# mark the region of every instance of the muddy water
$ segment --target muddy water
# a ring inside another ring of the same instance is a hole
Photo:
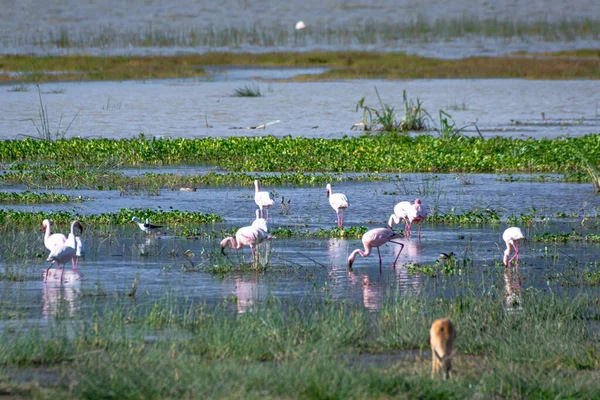
[[[445,283],[466,278],[473,283],[505,288],[507,299],[518,299],[519,290],[514,275],[504,276],[499,265],[504,247],[500,234],[507,225],[454,227],[424,223],[421,239],[403,240],[404,247],[395,270],[390,267],[400,249],[398,245],[389,244],[381,248],[383,263],[381,271],[376,253],[367,258],[358,257],[351,272],[347,268],[347,256],[361,245],[360,240],[277,238],[262,249],[262,258],[267,257],[273,269],[265,274],[233,273],[221,276],[201,270],[225,261],[220,257],[219,238],[187,239],[175,236],[169,226],[157,237],[149,238],[134,225],[116,228],[88,227],[85,237],[86,255],[75,274],[69,265],[65,270],[65,282],[61,287],[59,272],[53,271],[46,283],[39,277],[47,264],[42,258],[10,258],[12,250],[26,247],[45,255],[41,233],[29,232],[17,244],[11,235],[3,235],[1,244],[3,255],[0,266],[5,271],[15,268],[24,273],[26,280],[18,282],[3,281],[0,302],[34,323],[59,313],[73,315],[99,304],[109,305],[126,297],[137,277],[139,283],[136,295],[139,302],[146,304],[165,300],[214,302],[223,298],[231,299],[238,312],[247,312],[257,303],[270,296],[299,300],[307,296],[320,296],[362,303],[368,309],[377,310],[389,295],[423,292],[433,296],[452,294],[452,288]],[[600,202],[589,184],[577,184],[497,181],[495,175],[427,175],[413,174],[403,176],[389,182],[345,182],[334,186],[334,190],[347,194],[351,205],[346,214],[345,225],[384,226],[396,202],[420,197],[430,212],[436,209],[443,213],[457,213],[467,210],[493,208],[503,216],[534,213],[538,222],[529,227],[522,226],[526,236],[546,232],[569,232],[573,229],[597,233],[597,227],[586,231],[584,217],[591,217],[594,225]],[[75,209],[81,213],[114,211],[122,207],[171,207],[195,211],[211,211],[225,217],[226,223],[204,226],[207,231],[250,224],[255,208],[252,197],[252,188],[200,188],[195,192],[163,191],[160,196],[119,196],[115,193],[93,191],[85,192],[96,201],[74,205],[22,206],[16,208],[42,210]],[[528,242],[521,246],[519,271],[521,287],[562,290],[561,278],[596,261],[600,245],[583,243],[559,245]],[[310,230],[335,226],[335,216],[321,187],[264,187],[275,195],[276,205],[270,211],[270,228],[302,228]],[[455,253],[461,275],[445,278],[411,273],[408,267],[413,264],[434,265],[441,252]],[[241,263],[250,259],[248,248],[238,252],[227,250],[229,262]],[[278,205],[282,198],[291,200],[289,210],[282,210]],[[540,221],[542,216],[553,217],[553,223]],[[568,214],[568,218],[555,218],[558,212]],[[188,258],[183,254],[189,250],[193,255]]]
[[[135,82],[89,82],[50,84],[41,85],[43,101],[47,109],[50,131],[62,133],[75,116],[66,136],[117,138],[138,136],[141,132],[148,136],[191,137],[221,137],[253,135],[295,136],[331,138],[361,134],[350,129],[362,119],[362,114],[356,112],[356,103],[365,96],[365,105],[378,108],[375,86],[385,103],[394,107],[401,113],[404,107],[402,97],[403,89],[413,101],[419,99],[432,118],[430,122],[432,130],[439,126],[439,109],[444,110],[454,118],[457,127],[476,123],[484,136],[542,137],[577,136],[596,132],[600,117],[600,81],[534,81],[513,79],[497,80],[440,80],[388,81],[368,80],[310,83],[295,83],[270,81],[277,76],[319,72],[314,70],[303,71],[230,69],[220,71],[212,78],[192,81],[170,80]],[[0,139],[13,139],[22,135],[38,135],[32,120],[39,126],[39,98],[35,86],[24,92],[13,92],[9,86],[0,91]],[[245,86],[257,86],[265,96],[254,98],[232,96],[235,90]],[[471,135],[478,134],[472,126],[463,131]],[[271,123],[264,129],[249,128]]]

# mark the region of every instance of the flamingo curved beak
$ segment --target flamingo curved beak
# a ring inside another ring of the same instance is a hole
[[[224,250],[224,247],[221,247],[221,251],[222,255],[226,256],[226,254]]]

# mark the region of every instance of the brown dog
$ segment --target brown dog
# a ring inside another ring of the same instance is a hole
[[[444,374],[444,380],[451,376],[452,360],[455,353],[453,349],[454,341],[456,337],[456,331],[454,326],[448,318],[443,318],[433,322],[430,332],[430,340],[429,340],[432,351],[432,377],[433,379],[438,372],[439,374],[441,368]]]

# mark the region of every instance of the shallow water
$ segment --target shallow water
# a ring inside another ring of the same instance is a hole
[[[4,5],[0,18],[0,53],[66,54],[73,53],[102,54],[171,54],[214,51],[244,51],[257,52],[270,51],[349,50],[402,51],[430,56],[455,58],[479,55],[494,55],[518,51],[554,51],[566,49],[599,47],[597,38],[564,41],[527,37],[489,39],[477,38],[439,39],[430,43],[422,33],[417,44],[414,38],[395,38],[394,26],[402,26],[417,20],[427,22],[456,18],[471,18],[475,20],[525,21],[599,19],[600,15],[596,2],[592,0],[578,0],[570,3],[563,0],[543,1],[480,2],[469,0],[441,3],[428,0],[399,2],[390,0],[380,1],[375,4],[361,0],[347,1],[249,1],[229,0],[219,3],[178,0],[166,3],[154,0],[125,2],[91,0],[83,3],[75,0],[66,0],[58,2],[44,3],[24,1]],[[205,43],[204,36],[216,36],[209,41],[213,44],[181,47],[166,47],[162,42],[190,36],[188,32],[195,32],[200,43]],[[381,38],[374,39],[369,29],[382,24],[390,25],[391,32],[384,31]],[[304,20],[308,26],[304,31],[294,32],[294,26],[298,20]],[[141,41],[146,44],[143,48],[132,45],[132,41]],[[71,42],[80,43],[77,47],[61,45]]]
[[[267,252],[272,271],[262,274],[233,272],[222,276],[202,271],[186,272],[190,266],[207,267],[222,262],[218,238],[211,237],[192,239],[174,236],[174,231],[167,226],[158,237],[149,238],[135,226],[104,228],[88,226],[85,233],[86,255],[75,274],[69,264],[65,270],[67,282],[61,286],[55,269],[46,283],[39,277],[48,264],[41,258],[10,258],[11,249],[27,246],[44,255],[42,233],[26,232],[27,239],[17,239],[6,233],[0,240],[3,255],[0,266],[5,272],[14,267],[25,273],[26,280],[19,282],[3,281],[0,300],[4,310],[15,308],[21,325],[43,320],[53,315],[76,315],[98,305],[109,305],[126,298],[137,276],[138,281],[137,302],[151,306],[155,301],[208,302],[231,299],[238,312],[247,312],[257,303],[271,296],[300,301],[307,296],[316,296],[362,303],[368,309],[377,310],[388,295],[424,292],[428,295],[450,295],[453,289],[445,283],[465,279],[475,285],[503,287],[508,279],[507,298],[518,298],[515,276],[503,276],[500,264],[504,245],[500,236],[506,224],[461,227],[423,224],[421,240],[402,240],[404,247],[395,270],[390,267],[400,248],[389,243],[381,248],[383,263],[380,271],[376,252],[367,258],[358,257],[351,272],[347,268],[347,256],[356,248],[361,247],[360,240],[277,238],[263,247],[263,258]],[[346,213],[345,225],[385,226],[395,202],[419,197],[430,212],[435,208],[444,213],[457,213],[477,209],[493,208],[504,216],[534,213],[537,222],[529,227],[521,226],[527,238],[536,233],[582,231],[586,216],[595,220],[600,204],[590,185],[532,181],[502,182],[494,175],[444,175],[410,174],[389,182],[344,182],[333,186],[333,190],[345,193],[352,204]],[[249,188],[199,188],[196,192],[162,191],[160,196],[120,196],[113,192],[85,191],[95,201],[72,205],[32,206],[13,206],[25,210],[48,210],[75,209],[83,214],[115,211],[123,207],[172,207],[193,211],[214,212],[225,217],[226,223],[203,226],[208,231],[251,224],[256,206],[252,199],[253,189]],[[559,282],[572,271],[597,261],[600,244],[547,244],[531,241],[521,245],[519,272],[523,288],[578,290],[570,287],[563,289]],[[329,205],[323,187],[263,187],[275,195],[276,204],[270,211],[270,229],[285,227],[313,230],[334,227],[336,215]],[[460,275],[447,278],[410,273],[408,267],[413,264],[430,265],[437,263],[440,252],[454,252],[459,263]],[[230,262],[241,263],[250,259],[248,248],[236,252],[226,248]],[[278,205],[282,197],[291,200],[288,213],[282,213]],[[15,325],[8,318],[0,328]],[[556,218],[558,212],[571,215],[567,218]],[[551,217],[554,222],[542,222],[542,216]],[[194,254],[189,259],[183,254],[188,250]]]
[[[254,135],[295,136],[333,138],[362,134],[350,128],[363,118],[356,110],[356,103],[365,96],[365,105],[379,108],[375,86],[384,102],[402,113],[404,108],[402,94],[405,89],[409,99],[420,100],[432,119],[432,130],[439,126],[439,109],[445,110],[454,118],[457,128],[476,123],[483,136],[543,137],[578,136],[596,132],[600,116],[600,81],[535,81],[515,79],[459,80],[454,79],[401,81],[359,80],[299,83],[272,81],[276,77],[300,72],[271,69],[234,69],[219,72],[217,76],[201,80],[174,80],[110,82],[88,82],[45,84],[40,86],[52,133],[63,132],[73,120],[65,136],[117,138],[134,137],[142,133],[149,136],[184,137],[221,137]],[[35,125],[40,126],[38,91],[31,85],[26,92],[13,92],[10,87],[0,87],[0,139],[13,139],[25,135],[38,136]],[[264,97],[233,97],[234,90],[248,85],[258,85]],[[472,126],[462,132],[471,135],[478,135]],[[276,121],[264,129],[249,129]],[[265,80],[252,80],[248,77],[260,78]]]

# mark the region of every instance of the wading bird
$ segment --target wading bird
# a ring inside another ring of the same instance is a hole
[[[50,221],[46,218],[42,223],[42,229],[44,232],[44,244],[47,249],[51,251],[58,246],[62,246],[67,240],[67,236],[61,233],[51,234],[51,230]]]
[[[152,231],[153,233],[164,226],[154,225],[149,223],[149,219],[146,219],[146,223],[142,223],[138,218],[139,217],[134,217],[133,216],[132,221],[138,224],[139,228],[143,231],[147,233],[147,237],[149,238]]]
[[[397,244],[401,246],[401,248],[396,257],[392,265],[395,269],[396,262],[400,255],[404,247],[403,243],[393,240],[400,238],[402,235],[393,231],[389,228],[376,228],[366,232],[362,237],[362,241],[365,251],[358,249],[354,250],[348,258],[348,267],[351,268],[354,262],[356,255],[359,254],[363,257],[370,256],[372,248],[377,248],[379,259],[379,265],[381,269],[382,262],[379,247],[389,242]]]
[[[78,266],[78,264],[79,258],[84,256],[85,252],[85,247],[80,235],[83,233],[83,227],[79,222],[75,225],[79,228],[79,235],[75,235],[76,251],[74,264],[73,266],[75,270]]]
[[[251,226],[255,228],[261,229],[265,231],[266,232],[268,232],[268,224],[266,219],[260,217],[260,211],[256,209],[256,217]]]
[[[220,243],[222,254],[226,255],[225,248],[229,243],[233,250],[238,250],[244,246],[248,246],[251,248],[252,256],[252,262],[256,259],[256,247],[265,240],[271,240],[276,238],[271,236],[263,229],[252,226],[247,226],[239,229],[236,233],[235,238],[230,236],[222,240]]]
[[[265,215],[263,213],[263,208],[266,208],[266,219],[268,220],[268,208],[274,205],[274,200],[270,196],[269,192],[265,191],[260,191],[258,179],[254,181],[255,190],[255,194],[254,198],[255,202],[259,208],[260,212],[260,217],[265,219]]]
[[[64,271],[64,267],[65,263],[69,260],[73,260],[73,258],[76,254],[77,250],[77,244],[75,238],[74,232],[74,228],[77,224],[81,228],[79,221],[73,221],[71,224],[71,230],[65,243],[61,245],[54,248],[51,252],[46,261],[51,261],[50,267],[49,265],[44,276],[44,281],[46,281],[49,271],[52,265],[56,263],[59,269],[61,264],[63,265],[63,272],[61,275],[61,282],[62,282]]]
[[[344,194],[340,193],[333,193],[331,185],[327,183],[326,188],[326,193],[330,203],[331,207],[335,210],[338,224],[338,227],[343,227],[344,213],[345,209],[349,207],[349,203],[347,198]]]
[[[389,217],[388,225],[391,229],[394,224],[399,224],[401,219],[405,221],[405,235],[410,238],[411,234],[411,224],[414,223],[418,224],[418,238],[420,239],[421,224],[427,217],[427,211],[422,206],[420,199],[416,199],[413,204],[407,201],[403,201],[396,204],[394,208],[394,213]]]
[[[503,263],[505,266],[509,266],[513,259],[516,259],[515,264],[516,262],[517,273],[518,271],[518,257],[519,253],[518,248],[518,243],[525,238],[519,227],[510,227],[505,230],[502,236],[503,239],[506,244],[506,250],[504,250]],[[514,256],[508,260],[511,250],[511,246],[514,248],[515,252]]]

